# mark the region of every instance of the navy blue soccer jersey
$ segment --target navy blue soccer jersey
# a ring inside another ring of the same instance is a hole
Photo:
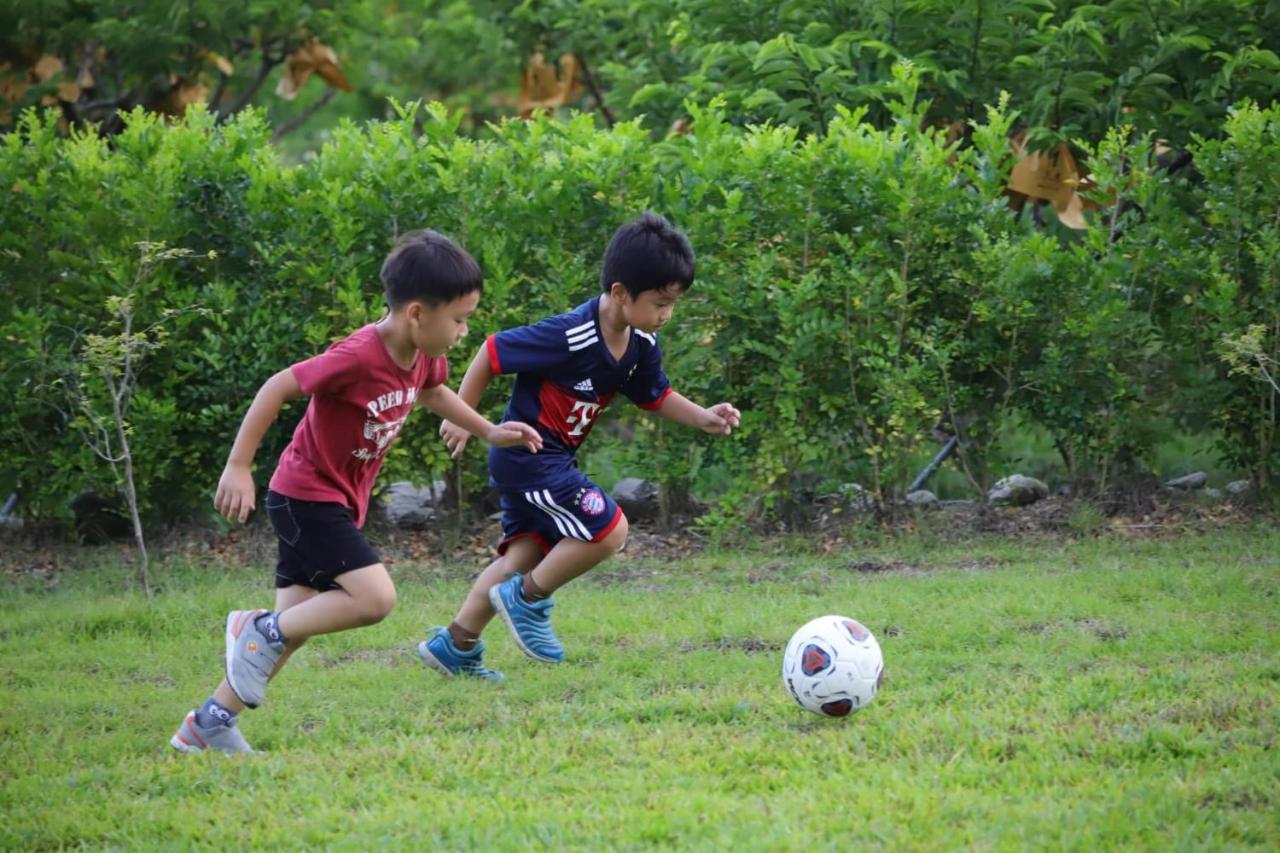
[[[618,392],[645,409],[657,409],[672,389],[661,365],[661,352],[655,335],[632,329],[625,354],[617,360],[606,346],[599,319],[599,296],[568,312],[530,325],[503,331],[489,337],[485,342],[493,374],[516,373],[515,385],[503,420],[522,421],[536,427],[545,441],[541,453],[532,454],[521,446],[490,449],[490,470],[496,485],[519,487],[543,482],[545,477],[574,464],[574,453]]]

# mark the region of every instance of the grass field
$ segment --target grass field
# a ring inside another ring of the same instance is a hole
[[[220,671],[222,621],[228,608],[264,605],[269,570],[166,566],[157,573],[164,590],[150,603],[123,589],[127,568],[102,565],[66,572],[52,592],[34,579],[7,579],[0,594],[0,848],[111,847],[565,848],[826,849],[863,845],[891,848],[1280,848],[1280,532],[1260,527],[1163,541],[975,541],[961,546],[903,539],[826,555],[809,554],[800,540],[682,560],[625,560],[601,568],[561,593],[555,619],[570,661],[555,668],[523,659],[497,623],[487,635],[490,663],[510,676],[506,685],[450,682],[425,669],[412,653],[426,626],[448,620],[471,567],[396,566],[401,602],[378,626],[314,640],[273,685],[266,707],[243,715],[242,729],[261,755],[174,755],[166,743],[185,712],[206,697]],[[857,617],[878,633],[888,675],[877,703],[849,719],[825,721],[794,706],[779,681],[780,650],[793,628],[827,611]]]

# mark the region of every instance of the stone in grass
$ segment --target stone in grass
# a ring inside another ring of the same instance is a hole
[[[874,510],[877,505],[876,499],[859,483],[845,483],[838,487],[836,496],[840,505],[845,508],[859,512],[868,512]]]
[[[657,483],[640,478],[628,477],[618,482],[610,494],[630,521],[646,521],[656,519],[660,512],[660,488]]]
[[[103,545],[115,540],[124,540],[133,536],[133,529],[126,504],[120,496],[106,496],[87,491],[77,495],[70,504],[74,517],[74,525],[81,542],[88,545]]]
[[[1166,482],[1165,486],[1171,489],[1183,491],[1191,491],[1203,488],[1207,482],[1207,474],[1201,471],[1192,473]]]
[[[1243,494],[1249,491],[1251,484],[1249,480],[1245,479],[1229,482],[1224,488],[1227,493],[1233,495]]]
[[[936,508],[939,503],[937,496],[929,490],[921,489],[908,493],[905,497],[905,502],[908,506],[927,508]]]
[[[398,527],[411,529],[425,527],[443,511],[446,492],[446,483],[438,479],[428,486],[419,487],[409,482],[396,482],[387,487],[382,494],[381,505],[384,517],[390,523]]]
[[[1048,486],[1039,480],[1019,474],[1016,474],[999,480],[989,492],[987,496],[988,502],[1008,504],[1016,506],[1026,506],[1048,497],[1049,493]]]

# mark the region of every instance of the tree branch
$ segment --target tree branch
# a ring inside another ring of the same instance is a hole
[[[286,56],[282,49],[276,58],[270,50],[270,44],[265,44],[262,49],[262,60],[257,75],[227,112],[219,112],[218,123],[222,123],[244,109],[250,102],[275,67],[283,62]]]
[[[336,94],[338,90],[334,86],[329,86],[323,95],[305,109],[302,113],[283,124],[273,132],[270,141],[276,143],[280,138],[296,129],[308,121],[315,113],[326,105]]]
[[[215,111],[219,110],[219,106],[231,76],[219,71],[220,80],[217,87],[213,95],[208,102]]]
[[[615,118],[605,103],[603,95],[599,87],[590,71],[586,61],[583,57],[577,56],[584,80],[596,103],[605,121],[607,127],[612,128],[615,123]]]

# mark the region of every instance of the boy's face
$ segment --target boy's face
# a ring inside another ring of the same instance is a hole
[[[477,308],[480,300],[480,291],[473,291],[446,302],[432,306],[419,302],[410,303],[406,308],[411,338],[416,348],[421,352],[432,357],[441,356],[466,337],[468,330],[468,320]]]
[[[622,307],[624,317],[629,325],[646,333],[655,333],[670,320],[676,303],[684,293],[684,289],[677,283],[673,283],[663,288],[645,291],[634,297],[618,282],[612,286],[612,295]]]

